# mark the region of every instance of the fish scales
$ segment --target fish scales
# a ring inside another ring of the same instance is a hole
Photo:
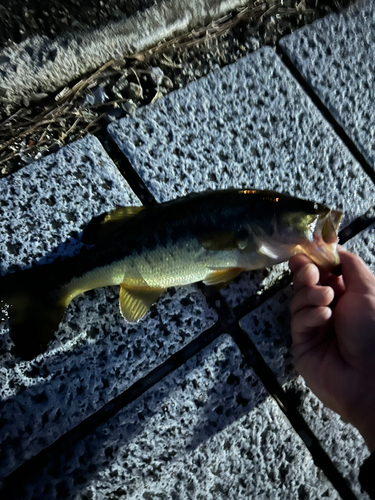
[[[9,305],[9,319],[12,337],[20,356],[30,359],[47,346],[63,316],[65,309],[76,296],[94,288],[120,284],[120,310],[127,321],[133,322],[141,319],[164,290],[172,286],[181,286],[202,281],[207,284],[226,283],[242,271],[261,268],[286,260],[296,253],[303,252],[322,268],[332,271],[339,263],[337,247],[337,231],[342,214],[316,203],[291,197],[280,193],[247,189],[233,189],[195,194],[152,207],[120,207],[93,220],[83,232],[83,240],[92,245],[79,255],[54,263],[0,278],[0,299]]]
[[[126,274],[129,279],[136,280],[140,273],[147,282],[154,285],[161,284],[164,275],[170,286],[182,285],[202,280],[207,275],[209,267],[224,267],[236,264],[234,252],[210,251],[203,248],[198,238],[214,231],[232,231],[234,222],[241,217],[242,206],[235,209],[224,207],[218,207],[216,203],[209,203],[205,199],[193,198],[183,207],[177,205],[172,213],[168,211],[170,205],[177,202],[167,203],[152,209],[147,209],[125,225],[113,235],[112,240],[89,251],[76,259],[69,275],[65,265],[61,272],[61,279],[65,279],[69,288],[74,288],[80,280],[89,286],[90,279],[103,283],[101,287],[121,283]],[[137,273],[131,273],[135,269]]]

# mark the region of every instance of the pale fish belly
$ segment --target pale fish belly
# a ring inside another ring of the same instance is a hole
[[[107,286],[124,284],[127,288],[142,288],[146,286],[153,288],[160,288],[167,289],[168,287],[186,285],[202,281],[210,274],[216,270],[237,267],[241,257],[239,251],[210,251],[205,249],[195,240],[185,241],[184,240],[174,245],[160,246],[150,251],[146,251],[140,254],[133,254],[105,266],[100,266],[73,280],[66,285],[66,292],[63,300],[66,305],[76,296],[89,290]]]
[[[65,286],[63,302],[68,305],[72,299],[84,292],[97,288],[114,285],[119,285],[123,282],[126,271],[129,267],[128,259],[114,262],[108,265],[95,268],[81,276],[73,279]]]
[[[149,286],[153,288],[165,288],[190,284],[204,280],[206,277],[217,269],[236,267],[239,255],[238,251],[210,251],[203,248],[198,241],[194,240],[186,241],[186,240],[174,245],[167,246],[163,248],[157,248],[150,252],[137,256],[134,260],[134,265],[133,269],[137,269],[141,278]],[[126,279],[131,278],[132,270]],[[136,277],[133,273],[135,280],[136,282]]]

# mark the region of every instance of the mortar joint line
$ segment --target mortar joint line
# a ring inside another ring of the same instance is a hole
[[[327,453],[323,448],[318,439],[308,425],[304,418],[295,406],[289,399],[288,395],[281,386],[275,375],[239,322],[238,321],[232,334],[233,338],[244,358],[252,368],[264,385],[266,389],[276,402],[296,432],[300,437],[309,451],[316,466],[321,469],[341,496],[343,500],[358,500],[347,481],[338,470]]]
[[[218,315],[218,322],[213,326],[217,327],[215,338],[226,332],[231,336],[243,355],[246,362],[252,367],[263,384],[285,415],[310,452],[315,463],[321,468],[343,499],[355,500],[356,497],[345,479],[337,469],[315,435],[311,430],[303,417],[295,407],[290,404],[287,394],[281,386],[253,342],[240,325],[240,321],[244,316],[260,306],[263,302],[270,299],[279,291],[292,282],[292,274],[284,274],[278,282],[260,296],[256,295],[251,297],[246,301],[235,308],[230,307],[224,297],[219,292],[213,296],[207,295],[207,287],[202,287],[206,298]],[[111,138],[112,144],[116,150],[116,159],[120,162],[127,162],[126,169],[130,174],[135,173],[137,184],[142,186],[143,190],[155,203],[155,199],[142,180],[135,171],[126,156]],[[345,241],[349,239],[369,225],[368,221],[360,225],[355,234],[351,234]],[[181,365],[189,360],[193,354],[187,357],[180,355]],[[133,184],[121,168],[121,172],[132,188]],[[209,344],[205,343],[198,348],[198,353]],[[159,382],[168,374],[164,374],[160,379],[156,379],[153,385]],[[244,350],[243,345],[244,339],[248,347]],[[219,298],[220,309],[215,303]],[[194,340],[198,341],[206,332]],[[346,229],[357,220],[356,218]],[[113,156],[107,149],[108,155]],[[177,354],[182,354],[180,350]],[[178,368],[174,367],[172,371]]]
[[[214,295],[212,302],[220,321],[222,311],[224,310],[223,330],[230,334],[233,340],[239,349],[247,365],[252,368],[264,386],[267,391],[276,402],[281,410],[302,440],[312,457],[314,462],[325,474],[335,488],[345,500],[356,500],[356,497],[345,479],[338,470],[330,458],[321,445],[318,439],[312,431],[304,418],[295,406],[289,399],[288,395],[280,384],[275,375],[250,337],[241,325],[241,319],[235,313],[224,297],[220,296],[220,308],[216,306],[217,299]],[[286,276],[287,282],[291,282],[291,273]],[[207,297],[207,286],[203,289]],[[260,306],[258,304],[254,304],[254,309]],[[229,317],[233,321],[226,321]],[[276,294],[266,298],[267,300]]]

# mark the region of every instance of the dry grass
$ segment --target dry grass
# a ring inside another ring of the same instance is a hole
[[[173,56],[174,52],[201,46],[208,48],[221,38],[227,36],[239,23],[255,23],[259,27],[267,19],[273,18],[276,23],[292,16],[306,19],[306,23],[320,16],[317,8],[307,8],[307,0],[296,1],[292,7],[292,0],[254,0],[250,5],[229,14],[213,22],[209,25],[163,42],[142,52],[117,60],[109,61],[92,74],[83,78],[70,87],[63,88],[58,94],[30,107],[20,108],[0,124],[0,171],[2,175],[7,175],[29,162],[39,158],[43,155],[60,147],[69,142],[79,139],[88,133],[97,133],[100,129],[108,107],[117,107],[129,99],[125,97],[89,106],[84,100],[93,87],[100,85],[104,86],[110,82],[114,82],[124,75],[134,79],[141,85],[139,77],[149,65],[150,59],[157,56],[164,66],[175,68],[182,68],[183,64],[175,62]],[[141,99],[140,105],[152,102],[162,95],[158,88],[151,99]],[[338,10],[348,1],[343,0],[333,0]],[[311,0],[309,5],[315,1]]]

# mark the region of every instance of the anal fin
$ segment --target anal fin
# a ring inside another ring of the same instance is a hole
[[[143,318],[150,308],[152,304],[156,302],[165,289],[159,288],[144,287],[137,289],[132,288],[121,285],[119,298],[120,310],[123,316],[128,322],[133,323],[138,321]]]
[[[220,283],[226,283],[231,281],[239,275],[244,269],[238,268],[227,268],[225,269],[219,269],[211,272],[203,281],[203,283],[210,286],[219,284]]]

